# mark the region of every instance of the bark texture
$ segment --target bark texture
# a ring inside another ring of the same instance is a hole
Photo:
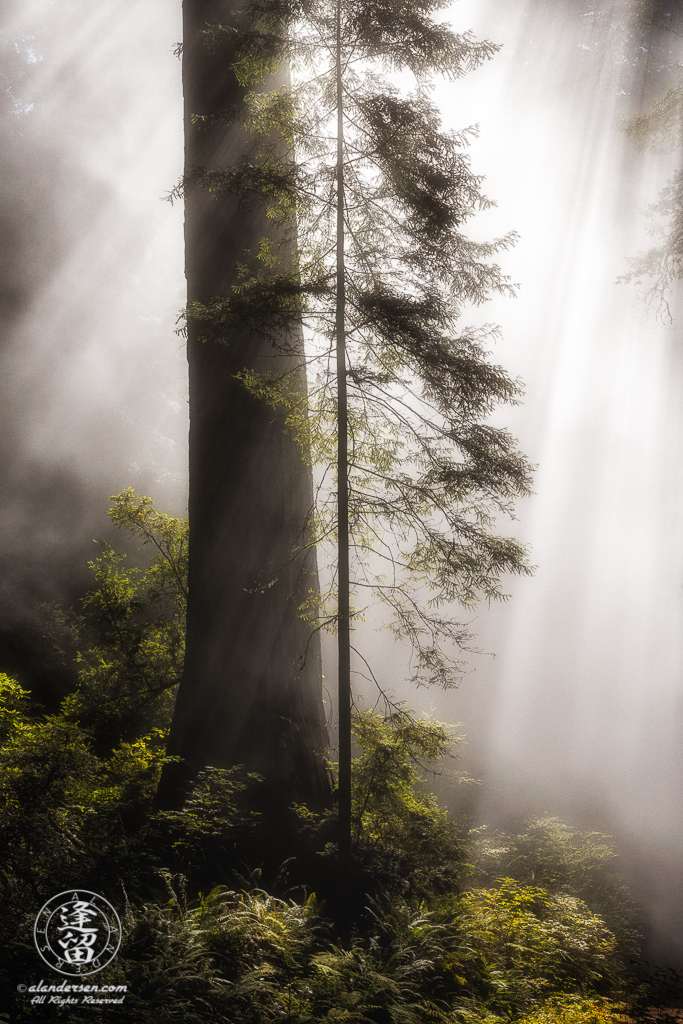
[[[187,777],[203,767],[241,765],[264,776],[264,807],[289,806],[294,799],[320,809],[329,802],[330,788],[323,761],[327,743],[322,701],[322,681],[319,639],[300,617],[299,608],[309,590],[317,585],[315,553],[305,552],[307,521],[313,501],[311,472],[279,414],[249,393],[234,375],[245,368],[296,373],[302,391],[307,386],[301,360],[303,338],[298,339],[299,353],[277,349],[277,344],[240,329],[225,331],[224,342],[200,341],[198,325],[190,322],[188,337],[190,392],[189,594],[186,660],[171,731],[169,752],[184,759],[180,775]],[[201,34],[207,24],[227,24],[237,5],[229,0],[184,0],[183,75],[185,109],[186,175],[196,166],[219,169],[237,163],[249,142],[242,129],[195,119],[215,115],[243,101],[226,50],[209,53]],[[186,199],[186,271],[189,303],[229,295],[237,277],[236,264],[272,230],[259,204],[247,209],[234,197],[191,192]],[[165,800],[175,786],[165,777]]]

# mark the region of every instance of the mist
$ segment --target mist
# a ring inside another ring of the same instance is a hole
[[[495,653],[495,661],[479,658],[456,694],[431,696],[438,715],[464,722],[474,773],[483,783],[474,799],[478,820],[504,823],[527,814],[556,814],[581,827],[598,829],[616,836],[620,867],[643,906],[646,954],[683,964],[681,848],[682,613],[681,438],[682,385],[679,318],[673,296],[672,323],[649,311],[636,287],[616,281],[629,270],[627,260],[652,245],[647,211],[680,159],[639,151],[621,129],[623,119],[642,111],[675,80],[671,68],[681,57],[679,29],[645,32],[622,6],[522,3],[457,5],[459,23],[504,44],[497,60],[450,93],[459,123],[480,122],[481,134],[472,156],[499,208],[487,215],[489,234],[516,228],[522,238],[504,266],[520,287],[518,298],[485,311],[504,327],[495,358],[526,382],[526,403],[504,418],[537,468],[534,497],[519,507],[515,535],[531,544],[535,578],[511,581],[509,605],[480,612],[477,632],[483,649]]]
[[[619,124],[665,90],[681,52],[674,32],[644,35],[619,6],[462,0],[451,11],[452,23],[503,44],[498,57],[462,82],[436,90],[455,129],[480,124],[471,159],[499,206],[471,223],[478,238],[517,230],[522,237],[503,268],[520,286],[519,295],[467,313],[468,322],[499,322],[504,333],[493,357],[526,383],[526,403],[500,414],[538,468],[535,496],[520,505],[511,532],[531,546],[536,576],[509,582],[510,602],[478,611],[472,623],[482,649],[456,691],[408,691],[401,651],[367,632],[386,684],[412,707],[462,725],[468,739],[464,763],[482,783],[462,797],[474,821],[504,825],[531,814],[557,814],[576,826],[609,832],[617,838],[620,866],[642,903],[647,955],[683,965],[680,774],[683,532],[679,512],[683,487],[680,330],[675,305],[671,324],[649,315],[635,287],[617,283],[632,256],[648,245],[646,208],[676,166],[676,158],[638,152]],[[181,35],[180,6],[157,0],[139,6],[108,0],[94,8],[70,1],[35,0],[2,5],[3,85],[0,130],[2,254],[0,369],[0,670],[30,673],[36,601],[71,600],[85,587],[93,537],[106,537],[108,496],[129,485],[152,495],[165,510],[181,515],[185,509],[187,416],[184,349],[173,328],[184,301],[182,209],[161,201],[182,172],[182,103],[179,62],[172,52]],[[333,664],[325,672],[332,690]]]
[[[94,5],[40,0],[3,4],[0,41],[3,59],[0,123],[2,259],[0,362],[0,630],[3,667],[34,681],[36,602],[73,599],[88,582],[87,560],[96,554],[93,538],[108,538],[108,497],[128,486],[153,495],[171,511],[185,512],[187,417],[184,350],[173,330],[184,296],[181,210],[161,201],[182,172],[182,99],[179,62],[172,52],[181,34],[180,13],[159,2],[145,5],[144,11],[121,2]]]

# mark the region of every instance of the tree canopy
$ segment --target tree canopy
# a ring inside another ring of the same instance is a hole
[[[490,242],[475,241],[463,231],[469,218],[490,204],[469,164],[466,145],[473,130],[446,130],[429,92],[435,75],[455,80],[491,56],[497,47],[454,30],[439,18],[443,0],[426,0],[409,13],[390,0],[362,3],[341,0],[286,4],[256,0],[227,24],[206,25],[209,47],[231,57],[244,101],[216,114],[252,140],[240,160],[227,168],[192,167],[174,195],[235,196],[243,207],[264,210],[269,229],[244,255],[232,293],[188,304],[186,320],[207,341],[226,341],[236,329],[266,340],[285,357],[295,354],[302,329],[309,341],[305,362],[310,387],[303,391],[291,368],[242,372],[243,386],[275,410],[287,410],[289,425],[298,430],[302,452],[324,468],[313,515],[312,545],[330,548],[333,584],[326,601],[312,594],[307,613],[313,629],[332,628],[338,635],[339,812],[342,865],[351,861],[351,652],[375,675],[365,654],[352,644],[351,625],[373,601],[386,606],[390,630],[410,647],[412,680],[449,687],[457,681],[460,651],[470,647],[471,635],[452,608],[503,597],[502,575],[529,572],[524,546],[498,534],[497,518],[530,489],[530,468],[508,431],[489,422],[496,406],[518,400],[522,387],[488,357],[496,328],[461,324],[465,311],[514,288],[494,258],[515,241],[513,233]],[[285,69],[292,76],[268,88],[269,77]]]
[[[513,498],[529,493],[530,467],[508,432],[488,419],[497,405],[518,401],[521,385],[488,358],[497,330],[489,325],[467,326],[462,317],[496,293],[512,293],[513,286],[494,258],[514,241],[514,234],[489,242],[476,242],[463,233],[467,220],[490,204],[469,164],[467,145],[474,128],[456,132],[444,128],[430,93],[431,76],[459,77],[495,53],[495,46],[455,32],[435,16],[445,4],[431,1],[410,10],[393,3],[339,4],[341,49],[336,50],[336,3],[250,4],[235,24],[206,27],[213,46],[237,47],[236,73],[244,85],[261,83],[273,69],[291,62],[294,84],[246,94],[243,106],[226,113],[251,133],[251,149],[238,165],[224,171],[194,167],[175,194],[199,188],[211,195],[233,192],[245,204],[266,203],[268,221],[277,223],[284,234],[244,253],[240,280],[231,295],[188,307],[187,322],[198,322],[206,338],[220,339],[236,323],[270,338],[275,348],[287,349],[286,337],[306,329],[310,399],[298,390],[290,374],[243,374],[244,385],[275,407],[285,408],[321,466],[335,466],[339,382],[332,363],[339,301],[337,211],[343,205],[345,379],[348,401],[348,484],[353,583],[360,605],[377,598],[390,608],[395,633],[414,643],[414,680],[449,685],[455,680],[447,643],[466,648],[469,633],[443,608],[503,596],[502,574],[529,571],[522,545],[497,534],[497,516],[511,512]],[[324,473],[317,500],[315,543],[323,546],[336,538],[337,492]],[[344,195],[340,196],[337,152],[336,67],[342,71]],[[336,625],[336,593],[317,613],[319,623]]]

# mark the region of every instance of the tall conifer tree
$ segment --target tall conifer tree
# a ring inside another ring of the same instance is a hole
[[[512,288],[493,258],[514,240],[511,235],[489,243],[474,242],[462,232],[468,217],[489,205],[467,157],[468,132],[445,131],[429,91],[434,75],[456,79],[492,55],[496,46],[456,32],[438,18],[444,0],[425,0],[409,6],[390,0],[255,0],[232,25],[216,31],[214,42],[235,45],[235,72],[249,92],[236,118],[256,142],[249,158],[225,170],[196,169],[179,189],[267,199],[269,223],[279,229],[262,236],[231,297],[192,305],[188,319],[219,335],[238,326],[269,338],[281,351],[307,327],[312,343],[308,361],[311,399],[289,366],[241,375],[250,394],[286,414],[317,462],[336,471],[336,486],[320,485],[316,510],[316,539],[321,549],[332,547],[333,588],[316,612],[318,623],[336,629],[339,649],[339,797],[341,870],[348,885],[351,843],[350,726],[353,603],[384,602],[394,634],[411,647],[414,681],[451,685],[457,680],[460,653],[472,638],[451,608],[502,596],[502,574],[529,571],[523,547],[496,533],[496,519],[530,488],[530,467],[508,432],[487,422],[498,404],[516,401],[520,386],[487,357],[496,329],[462,325],[464,311]],[[295,85],[262,90],[264,76],[289,63],[295,68]],[[299,253],[292,264],[295,234]]]
[[[315,553],[307,541],[312,502],[312,473],[282,415],[243,387],[239,373],[289,373],[305,391],[302,333],[289,332],[285,343],[239,324],[209,336],[201,323],[189,317],[187,326],[190,396],[189,590],[186,658],[171,729],[169,753],[181,759],[163,774],[160,802],[178,801],[183,781],[207,765],[222,767],[241,765],[263,777],[261,791],[266,829],[275,834],[280,826],[279,810],[297,799],[321,808],[330,796],[324,763],[327,741],[323,712],[319,638],[301,618],[299,608],[317,588]],[[254,140],[234,121],[245,95],[234,73],[234,43],[216,38],[235,16],[234,0],[184,0],[183,80],[185,108],[186,174],[227,169],[249,159]],[[243,254],[266,237],[275,243],[279,233],[269,225],[265,203],[188,188],[185,193],[185,226],[188,305],[228,300],[238,285]],[[285,87],[286,78],[272,79],[273,87]],[[276,149],[282,144],[276,133],[269,139]]]

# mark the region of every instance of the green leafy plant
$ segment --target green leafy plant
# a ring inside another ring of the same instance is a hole
[[[521,885],[512,879],[504,879],[493,889],[477,889],[464,893],[458,902],[461,919],[475,948],[483,955],[488,966],[488,979],[496,993],[494,1002],[513,1007],[523,1006],[525,1001],[545,999],[552,991],[607,994],[620,978],[621,961],[615,937],[602,921],[581,901],[568,895],[554,895],[541,888]]]
[[[514,240],[514,234],[480,243],[464,234],[470,217],[491,205],[468,163],[469,131],[446,130],[429,91],[435,75],[455,81],[493,55],[497,46],[456,31],[441,18],[445,0],[426,0],[409,11],[394,0],[365,5],[348,0],[324,0],[292,5],[255,0],[226,23],[207,24],[203,35],[210,52],[223,51],[245,93],[210,123],[225,121],[243,142],[243,152],[231,167],[192,167],[172,195],[205,204],[210,196],[221,210],[253,208],[268,226],[243,259],[231,293],[191,302],[185,312],[189,337],[211,342],[266,339],[288,362],[262,373],[245,362],[239,378],[258,400],[287,413],[287,426],[302,429],[301,448],[323,466],[310,539],[332,570],[328,598],[304,603],[313,628],[331,628],[337,635],[339,659],[339,773],[338,802],[340,877],[350,878],[351,816],[351,695],[352,625],[371,601],[383,606],[384,623],[409,650],[409,675],[417,682],[454,686],[462,669],[458,651],[471,649],[472,637],[455,608],[504,597],[504,574],[530,572],[525,545],[497,533],[500,516],[511,514],[515,499],[530,493],[531,468],[508,431],[491,423],[492,410],[518,400],[522,387],[488,357],[497,329],[461,323],[464,310],[515,289],[495,260]],[[305,330],[312,343],[302,358],[311,386],[297,388],[291,362]],[[269,88],[268,76],[280,69],[276,88]]]
[[[524,884],[541,886],[553,894],[565,893],[582,899],[601,916],[616,935],[623,953],[631,956],[638,947],[638,935],[634,928],[635,907],[624,883],[614,869],[613,864],[616,854],[613,840],[603,833],[579,831],[553,817],[531,819],[516,833],[479,829],[472,837],[471,847],[474,864],[474,879],[481,884],[495,884],[501,877],[511,877]]]
[[[532,822],[518,834],[478,834],[470,867],[464,834],[436,804],[425,783],[457,739],[450,728],[395,707],[390,715],[369,712],[355,716],[353,833],[358,869],[354,897],[365,910],[353,932],[342,942],[329,911],[310,890],[333,895],[337,879],[335,858],[330,856],[330,819],[299,807],[302,861],[290,869],[297,887],[281,898],[267,891],[260,864],[241,863],[250,833],[260,825],[249,799],[251,778],[239,769],[200,772],[179,811],[157,811],[153,800],[164,754],[168,708],[162,703],[144,703],[145,714],[96,718],[104,731],[92,728],[91,710],[101,685],[106,696],[112,676],[93,672],[58,713],[47,714],[15,680],[0,675],[0,942],[11,954],[0,974],[0,1004],[12,1005],[15,1024],[39,1019],[27,996],[17,995],[17,984],[35,971],[36,955],[29,938],[38,907],[59,888],[88,887],[105,894],[119,908],[125,936],[117,958],[100,976],[102,984],[127,984],[129,992],[121,1005],[68,1007],[68,1020],[102,1023],[168,1021],[227,1024],[312,1024],[319,1021],[382,1024],[504,1024],[619,1024],[624,983],[623,952],[610,928],[595,912],[608,890],[603,874],[614,854],[607,836],[577,832],[555,819]],[[83,636],[94,636],[102,612],[106,644],[132,708],[147,685],[135,658],[117,660],[116,635],[128,652],[133,634],[164,636],[161,620],[183,615],[175,602],[177,582],[170,566],[134,571],[113,560],[81,611]],[[123,511],[133,529],[157,513],[130,494]],[[125,629],[110,632],[111,610],[118,594]],[[155,519],[155,537],[166,528]]]
[[[355,714],[353,721],[354,737],[359,749],[352,763],[353,792],[352,815],[354,848],[361,878],[370,891],[395,899],[408,894],[413,899],[457,886],[463,872],[464,848],[460,831],[424,787],[425,774],[451,753],[454,738],[450,729],[442,724],[417,718],[402,708],[387,716],[374,712]]]
[[[626,1013],[626,1008],[623,1003],[603,998],[589,999],[578,997],[554,997],[537,1010],[519,1020],[518,1024],[627,1024],[629,1018]]]
[[[157,512],[151,499],[139,496],[129,489],[114,497],[108,516],[119,527],[153,554],[145,567],[129,564],[128,557],[103,544],[101,556],[89,563],[96,584],[83,600],[80,613],[62,613],[56,617],[56,629],[77,650],[78,688],[64,701],[63,714],[91,732],[99,752],[104,753],[119,739],[133,739],[152,728],[168,724],[172,712],[174,695],[183,663],[187,566],[187,522]]]

